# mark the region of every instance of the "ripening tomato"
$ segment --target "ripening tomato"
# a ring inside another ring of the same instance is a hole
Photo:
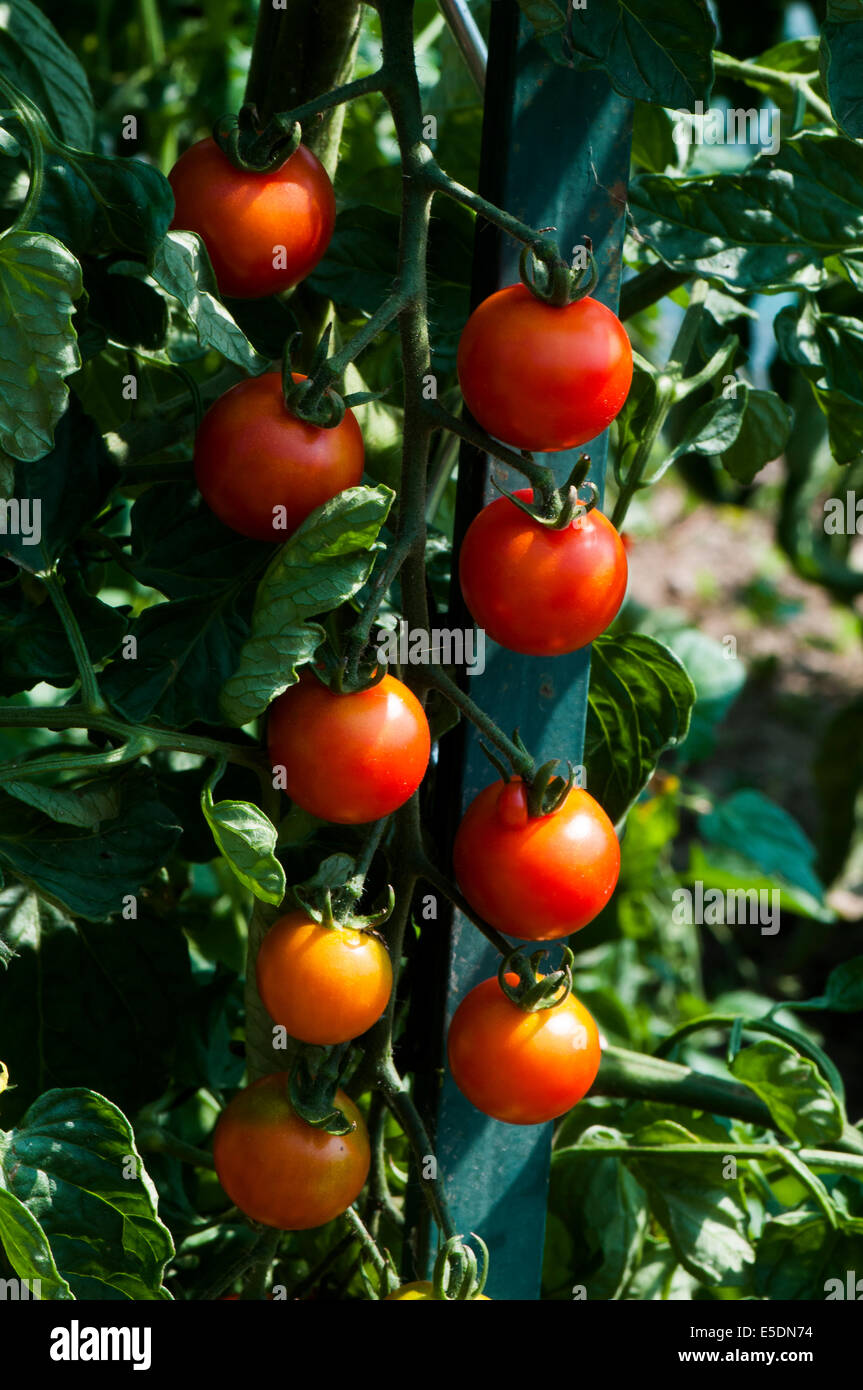
[[[554,656],[581,649],[605,631],[620,609],[627,587],[627,555],[616,528],[596,507],[560,530],[551,529],[532,519],[507,497],[500,497],[482,509],[467,528],[459,558],[460,583],[466,604],[477,625],[495,641],[510,650],[529,655]],[[533,489],[519,489],[514,495],[524,502],[533,501]]]
[[[601,302],[588,297],[558,308],[541,301],[521,283],[502,289],[481,302],[469,318],[462,333],[457,354],[458,375],[464,400],[472,415],[488,433],[517,448],[550,453],[575,447],[597,437],[619,413],[629,392],[633,369],[632,349],[626,332],[617,316]]]
[[[350,408],[336,427],[324,428],[305,423],[285,408],[280,375],[274,371],[240,382],[217,399],[204,415],[195,440],[194,463],[197,484],[208,506],[228,527],[255,540],[284,542],[312,511],[344,489],[361,483],[365,452],[360,428]],[[301,374],[293,373],[294,382],[306,379]]]
[[[251,1219],[282,1230],[303,1230],[323,1225],[343,1213],[356,1199],[366,1180],[370,1163],[370,1146],[364,1119],[352,1100],[340,1090],[336,1093],[335,1104],[356,1127],[346,1135],[337,1136],[309,1124],[297,1114],[290,1102],[288,1073],[267,1075],[239,1092],[222,1112],[214,1133],[213,1152],[218,1179],[230,1199]]]
[[[506,783],[498,781],[484,788],[468,807],[458,829],[452,851],[456,878],[468,902],[487,923],[517,939],[546,941],[575,933],[594,919],[612,895],[617,882],[620,865],[620,847],[612,822],[597,801],[584,788],[572,787],[562,805],[550,814],[529,818],[525,789],[519,778]]]
[[[430,731],[423,708],[408,686],[388,674],[369,689],[344,695],[328,688],[309,673],[301,678],[269,707],[268,745],[273,770],[284,767],[286,793],[304,810],[325,820],[341,824],[367,823],[394,812],[409,799],[425,775],[430,753]]]
[[[570,993],[561,1004],[530,1014],[506,997],[496,976],[477,985],[461,1002],[453,1017],[448,1036],[448,1059],[453,1078],[465,1097],[484,1114],[507,1123],[525,1125],[547,1122],[567,1112],[587,1093],[596,1077],[600,1062],[600,1047],[597,1026],[587,1009]],[[507,973],[507,983],[518,984],[518,975]]]
[[[390,998],[393,976],[390,958],[383,940],[369,932],[347,926],[326,927],[314,921],[305,911],[297,910],[280,917],[269,929],[260,947],[256,965],[258,992],[271,1018],[295,1038],[308,1044],[333,1045],[358,1037],[378,1021]]]
[[[439,1300],[434,1293],[434,1284],[430,1281],[415,1281],[404,1285],[388,1295],[384,1301],[458,1301],[456,1300]],[[487,1295],[481,1294],[467,1301],[491,1301]]]
[[[239,171],[209,136],[192,145],[175,164],[168,177],[176,200],[171,229],[198,233],[206,245],[221,294],[240,298],[258,298],[289,289],[308,275],[325,254],[335,226],[335,197],[328,174],[314,154],[302,144],[277,170],[265,173]]]

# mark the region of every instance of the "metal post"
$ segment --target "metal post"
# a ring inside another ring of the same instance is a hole
[[[561,252],[570,255],[586,232],[592,239],[600,276],[596,297],[617,307],[631,136],[632,105],[615,94],[601,74],[576,72],[554,62],[534,38],[512,0],[499,0],[492,6],[480,192],[536,228],[555,227]],[[488,1292],[492,1298],[533,1300],[539,1298],[552,1126],[518,1128],[487,1119],[466,1102],[446,1073],[437,1100],[436,1146],[441,1176],[459,1231],[480,1233],[492,1252]],[[515,655],[489,644],[485,674],[471,678],[470,693],[508,733],[517,725],[538,761],[557,756],[581,762],[590,661],[587,652],[549,660]],[[458,1003],[476,983],[496,972],[499,957],[472,925],[456,914],[448,941],[426,955],[424,978],[444,978],[447,998],[439,1001],[437,1045]],[[449,805],[461,810],[495,776],[471,731],[466,731],[462,756],[442,766],[439,828],[448,839],[455,826],[442,824]],[[473,303],[517,279],[520,247],[484,223],[477,228],[473,280]],[[461,453],[456,541],[481,506],[495,495],[488,481],[488,461],[466,446]],[[608,442],[604,436],[590,446],[593,479],[601,490]],[[576,453],[548,456],[562,481],[575,463]],[[452,624],[469,623],[454,583]],[[495,464],[495,475],[502,485],[521,483]]]

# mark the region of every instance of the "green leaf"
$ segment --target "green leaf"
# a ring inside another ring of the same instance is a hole
[[[25,1204],[7,1190],[2,1180],[2,1170],[0,1170],[0,1243],[10,1264],[18,1276],[28,1284],[26,1297],[52,1301],[74,1300],[70,1286],[57,1269],[45,1232]],[[0,1130],[0,1157],[2,1157],[5,1136]]]
[[[286,883],[284,869],[276,857],[277,829],[263,811],[251,803],[227,799],[214,804],[209,782],[201,792],[201,806],[219,850],[236,877],[260,900],[279,906],[284,896]]]
[[[168,313],[165,299],[134,271],[129,263],[116,263],[108,266],[105,262],[91,260],[87,265],[86,278],[88,328],[98,324],[104,331],[106,339],[123,346],[135,347],[154,352],[162,347],[168,330]]]
[[[163,1092],[185,1058],[188,1066],[194,1054],[183,1052],[183,1028],[195,998],[187,943],[173,907],[164,921],[149,912],[143,894],[135,907],[137,915],[96,922],[75,921],[24,885],[15,882],[0,895],[0,938],[14,955],[6,971],[0,971],[0,1015],[3,1019],[3,1054],[16,1083],[2,1098],[3,1123],[18,1118],[49,1084],[70,1086],[86,1084],[109,1094],[131,1113]],[[188,1078],[195,1085],[201,1084],[206,1072]]]
[[[124,896],[135,895],[168,856],[182,829],[139,777],[131,776],[122,780],[120,815],[87,831],[68,825],[60,825],[34,808],[25,808],[19,800],[0,792],[0,861],[55,900],[93,922],[122,909]]]
[[[795,1000],[793,1006],[795,1011],[806,1010],[829,1010],[837,1012],[857,1012],[863,1009],[863,956],[857,956],[833,969],[829,976],[824,994],[808,1000]]]
[[[34,102],[48,119],[56,134],[72,145],[85,150],[93,145],[94,109],[87,77],[79,62],[46,16],[28,0],[6,0],[0,31],[0,72]]]
[[[197,598],[208,600],[246,583],[263,569],[273,550],[271,543],[248,540],[223,524],[204,502],[194,484],[182,482],[148,488],[136,501],[131,512],[132,567],[139,583],[157,590],[170,599]]]
[[[741,482],[750,483],[763,466],[782,453],[790,433],[792,413],[775,392],[751,387],[747,382],[735,380],[728,388],[693,412],[682,435],[647,480],[655,483],[676,459],[688,454],[711,456],[721,455],[724,467]]]
[[[638,235],[672,268],[720,279],[739,290],[796,288],[821,284],[825,258],[858,247],[863,233],[863,146],[823,132],[806,131],[784,142],[775,156],[762,151],[744,171],[677,179],[658,174],[640,175],[630,186],[630,208]]]
[[[74,151],[46,151],[42,192],[32,224],[33,231],[43,231],[57,238],[79,258],[125,250],[149,260],[166,233],[173,213],[173,195],[169,183],[157,168],[135,158],[120,158]]]
[[[134,724],[155,717],[174,728],[184,728],[197,721],[218,725],[224,722],[219,706],[219,688],[235,669],[248,634],[248,621],[236,608],[231,590],[217,597],[184,599],[147,608],[134,623],[129,634],[136,646],[124,646],[124,655],[113,662],[102,675],[102,690],[112,706]]]
[[[644,1192],[620,1159],[583,1153],[593,1143],[625,1143],[619,1131],[602,1126],[593,1126],[581,1136],[578,1146],[554,1151],[552,1157],[549,1204],[569,1229],[578,1231],[589,1251],[589,1272],[579,1281],[585,1283],[589,1300],[619,1299],[638,1265],[648,1227],[649,1215]],[[571,1278],[579,1278],[579,1269],[571,1270]]]
[[[688,733],[680,748],[680,755],[687,761],[695,761],[712,751],[716,742],[716,730],[745,684],[746,673],[744,664],[727,645],[694,628],[671,628],[664,625],[661,615],[657,615],[657,621],[650,628],[651,635],[670,648],[685,668],[696,689],[696,700]]]
[[[788,885],[813,901],[816,907],[823,902],[824,888],[815,870],[815,848],[802,828],[785,810],[755,790],[743,789],[717,803],[712,811],[699,818],[699,830],[706,847],[719,846],[735,852],[763,874]]]
[[[743,1049],[734,1057],[730,1069],[735,1078],[747,1085],[766,1105],[777,1127],[802,1145],[822,1146],[836,1141],[841,1135],[845,1121],[841,1103],[813,1062],[800,1056],[793,1048],[777,1040],[762,1040]]]
[[[857,697],[838,711],[829,721],[821,737],[812,763],[818,795],[821,831],[819,864],[823,878],[829,883],[839,875],[853,844],[857,828],[857,802],[863,783],[863,698]]]
[[[757,1247],[757,1258],[753,1278],[756,1296],[769,1300],[814,1300],[859,1298],[857,1280],[863,1267],[863,1220],[846,1220],[840,1229],[832,1228],[821,1212],[803,1210],[783,1213],[765,1222]],[[853,1291],[848,1292],[849,1272]]]
[[[602,636],[593,643],[584,754],[590,789],[615,823],[620,821],[654,772],[661,753],[685,738],[696,691],[684,668],[671,651],[652,638],[637,633],[618,637]]]
[[[565,11],[552,0],[518,0],[519,7],[538,35],[542,36],[562,30],[566,21]]]
[[[811,297],[796,305],[785,308],[775,317],[774,328],[780,354],[786,361],[802,370],[812,385],[817,400],[827,419],[831,450],[839,464],[853,462],[863,451],[863,325],[858,319],[821,312],[816,301]]]
[[[625,1161],[647,1194],[653,1215],[665,1230],[677,1258],[688,1272],[708,1285],[739,1286],[745,1283],[749,1266],[756,1258],[749,1237],[749,1224],[744,1201],[742,1179],[725,1177],[723,1156],[712,1153],[701,1156],[690,1154],[677,1155],[663,1151],[666,1145],[698,1143],[698,1136],[673,1120],[658,1120],[633,1134],[633,1144],[657,1146],[657,1156],[634,1155]]]
[[[3,791],[42,812],[56,822],[84,828],[98,828],[102,821],[115,819],[119,812],[119,789],[113,781],[97,782],[74,788],[45,786],[29,780],[4,780]]]
[[[31,582],[0,589],[0,646],[3,656],[0,672],[0,695],[7,696],[30,689],[43,682],[62,689],[73,686],[78,678],[74,657],[57,611],[47,594]],[[115,651],[126,630],[126,619],[123,613],[93,597],[84,590],[79,578],[73,574],[65,579],[65,594],[73,609],[84,636],[89,656],[94,663],[100,663]]]
[[[713,81],[712,49],[716,31],[705,0],[611,0],[598,6],[591,1],[582,7],[572,9],[568,20],[566,51],[577,68],[598,68],[605,73],[615,90],[625,97],[671,107],[691,109],[696,100],[707,101]]]
[[[57,425],[53,449],[16,472],[15,496],[21,504],[38,500],[39,535],[11,534],[0,537],[0,551],[25,570],[36,573],[48,570],[89,521],[99,512],[115,479],[115,471],[102,438],[93,420],[86,416],[73,395],[65,413]],[[31,509],[31,519],[35,520],[36,512]]]
[[[0,326],[0,356],[3,362],[3,391],[0,395],[0,447],[15,459],[27,461],[42,458],[51,448],[56,425],[66,407],[69,393],[64,379],[80,367],[80,357],[71,323],[74,302],[82,293],[81,269],[75,257],[54,237],[19,231],[7,231],[0,239],[0,291],[5,307]]]
[[[863,63],[863,8],[858,0],[827,0],[825,21],[821,28],[820,68],[835,119],[845,135],[852,139],[863,137],[863,91],[860,80],[861,67]]]
[[[155,249],[150,273],[163,290],[179,302],[186,312],[202,347],[215,349],[225,358],[252,374],[257,374],[265,370],[268,364],[256,351],[218,296],[215,276],[203,243],[195,233],[170,231]]]
[[[735,480],[744,485],[751,484],[758,472],[769,462],[779,457],[784,451],[790,437],[794,413],[776,392],[752,387],[747,383],[739,383],[737,389],[744,395],[744,413],[736,439],[722,453],[721,461],[724,468]]]
[[[393,500],[393,491],[382,486],[349,488],[313,512],[278,551],[257,589],[250,636],[243,646],[238,665],[222,690],[221,709],[229,722],[241,726],[263,712],[273,699],[297,680],[296,668],[310,660],[325,635],[322,628],[308,620],[337,608],[358,591],[369,576],[379,544],[377,538]]]
[[[4,1247],[9,1226],[11,1250],[6,1249],[20,1277],[38,1278],[46,1263],[45,1238],[59,1275],[78,1299],[151,1300],[170,1298],[161,1284],[165,1267],[174,1252],[170,1232],[157,1217],[158,1195],[137,1151],[134,1134],[127,1118],[109,1100],[86,1089],[50,1090],[35,1103],[13,1131],[0,1134],[0,1161],[5,1199],[0,1208]],[[8,1196],[24,1206],[43,1232],[45,1240],[13,1212]]]

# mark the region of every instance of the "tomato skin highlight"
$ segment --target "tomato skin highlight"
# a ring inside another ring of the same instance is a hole
[[[612,523],[595,508],[561,530],[549,529],[527,515],[507,497],[499,497],[483,508],[469,524],[459,555],[459,578],[464,599],[478,627],[506,649],[529,655],[555,656],[581,649],[606,630],[618,612],[625,596],[628,572],[625,547]],[[525,503],[533,501],[533,489],[520,489],[513,494]]]
[[[413,1281],[402,1286],[387,1296],[383,1301],[458,1301],[452,1300],[438,1299],[434,1293],[434,1284],[430,1281]],[[491,1301],[487,1295],[481,1294],[467,1301]]]
[[[364,445],[359,425],[349,408],[340,424],[330,430],[305,423],[285,409],[280,372],[270,372],[238,383],[216,400],[203,417],[194,445],[195,479],[206,503],[225,525],[252,539],[283,543],[312,511],[345,489],[360,484],[364,465]],[[276,507],[284,508],[284,527],[276,524]],[[294,382],[306,379],[300,374],[293,374]]]
[[[459,1089],[478,1110],[499,1121],[521,1125],[544,1123],[565,1114],[589,1091],[600,1065],[600,1045],[596,1024],[587,1010],[571,993],[559,1006],[527,1014],[504,995],[496,976],[477,985],[460,1003],[450,1026],[447,1045],[450,1070]],[[518,984],[518,975],[507,973],[507,983]]]
[[[343,695],[326,687],[312,675],[305,674],[269,707],[268,742],[271,765],[285,768],[285,789],[290,798],[309,813],[337,824],[359,824],[379,819],[404,805],[422,781],[430,756],[430,731],[423,707],[409,688],[388,673],[371,689]]]
[[[512,785],[498,781],[484,788],[468,807],[454,839],[453,860],[456,878],[468,902],[485,921],[507,935],[523,940],[548,941],[579,931],[596,917],[614,892],[620,870],[620,846],[612,823],[600,805],[585,789],[572,787],[561,807],[550,815],[525,819],[524,824],[512,824]]]
[[[632,348],[626,331],[613,311],[589,296],[558,309],[539,300],[521,283],[497,291],[479,304],[469,318],[462,333],[457,354],[458,375],[464,400],[472,415],[489,434],[517,448],[540,452],[554,452],[579,446],[597,437],[619,413],[629,392],[633,370]]]
[[[214,1133],[213,1150],[217,1176],[228,1197],[250,1218],[281,1230],[304,1230],[323,1225],[345,1211],[358,1196],[366,1180],[370,1163],[369,1139],[363,1117],[351,1099],[341,1091],[336,1092],[335,1103],[356,1126],[351,1133],[337,1137],[311,1125],[295,1113],[288,1095],[288,1073],[273,1073],[238,1092],[221,1114]]]
[[[259,298],[290,289],[311,272],[325,254],[334,230],[336,206],[331,180],[317,157],[302,144],[278,170],[265,173],[248,172],[236,169],[210,136],[195,143],[181,155],[168,176],[176,200],[171,229],[198,232],[206,246],[221,294],[239,298]],[[274,266],[278,248],[285,247],[278,266]]]
[[[258,991],[271,1018],[299,1041],[320,1045],[334,1045],[360,1036],[380,1018],[389,1000],[393,979],[392,965],[385,945],[378,937],[351,927],[325,928],[300,910],[281,916],[267,931],[257,955],[256,970]]]

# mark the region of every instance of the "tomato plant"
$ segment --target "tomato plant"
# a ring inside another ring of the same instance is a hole
[[[281,1072],[262,1077],[238,1093],[221,1114],[214,1134],[213,1155],[219,1180],[231,1200],[250,1218],[281,1230],[304,1230],[321,1225],[341,1214],[355,1200],[365,1183],[370,1163],[369,1141],[363,1116],[349,1097],[339,1090],[334,1102],[355,1127],[348,1135],[337,1135],[313,1126],[297,1114],[288,1095],[288,1074]]]
[[[280,373],[272,372],[238,383],[218,399],[205,414],[195,440],[194,462],[196,482],[210,509],[231,529],[253,539],[283,542],[314,510],[344,489],[357,485],[362,479],[364,454],[362,434],[350,409],[339,424],[331,429],[305,423],[285,407]],[[306,380],[301,374],[293,373],[294,382]]]
[[[206,246],[221,293],[242,298],[262,298],[291,288],[312,271],[327,250],[335,225],[335,197],[328,174],[312,151],[301,144],[280,167],[265,173],[236,169],[211,137],[194,143],[175,164],[169,177],[176,204],[171,228],[198,233]]]
[[[863,1146],[852,1014],[863,1006],[858,948],[863,660],[856,648],[863,443],[863,122],[858,93],[861,20],[854,5],[551,5],[413,0],[182,4],[7,0],[0,44],[0,356],[0,1297],[123,1302],[124,1336],[140,1302],[461,1301],[485,1297],[588,1302],[691,1301],[690,1332],[729,1302],[854,1301],[863,1197]],[[250,1344],[264,1366],[266,1311]]]
[[[448,1061],[455,1082],[471,1103],[484,1113],[506,1123],[522,1125],[540,1124],[561,1116],[584,1098],[595,1080],[600,1064],[600,1042],[595,1022],[585,1007],[570,993],[559,1005],[528,1013],[506,996],[496,977],[479,983],[461,1002],[450,1024],[447,1042]],[[518,982],[518,975],[508,973],[505,980],[514,987]]]
[[[398,809],[414,792],[425,774],[430,752],[430,736],[427,718],[413,691],[388,673],[369,689],[346,694],[333,691],[312,676],[305,677],[276,700],[268,713],[268,748],[273,767],[284,767],[286,793],[303,809],[323,819],[346,825],[374,821]],[[332,752],[337,753],[322,776],[322,770]]]
[[[633,371],[631,346],[626,331],[615,314],[600,302],[588,296],[561,307],[543,303],[522,283],[504,288],[484,300],[471,314],[458,343],[458,374],[464,400],[472,415],[491,435],[518,448],[541,453],[571,449],[597,437],[614,420],[627,398]]]
[[[495,782],[484,788],[470,804],[459,826],[453,847],[453,862],[457,880],[472,907],[488,922],[507,934],[522,940],[551,940],[579,931],[595,918],[609,900],[617,882],[620,865],[620,847],[610,817],[585,789],[572,787],[559,807],[550,814],[529,816],[525,788],[517,779],[509,783]]]
[[[378,1019],[388,1003],[392,986],[392,967],[384,942],[369,932],[348,926],[326,926],[299,910],[280,917],[266,934],[257,956],[256,973],[259,994],[272,1019],[300,1041],[321,1045],[343,1043],[367,1031]]]
[[[627,584],[626,551],[616,530],[604,515],[594,508],[559,530],[533,519],[505,496],[484,507],[473,520],[464,537],[459,556],[459,576],[464,599],[477,625],[492,639],[511,650],[531,655],[557,656],[588,645],[607,628],[621,607]],[[521,488],[513,495],[526,504],[533,501],[533,490]]]

